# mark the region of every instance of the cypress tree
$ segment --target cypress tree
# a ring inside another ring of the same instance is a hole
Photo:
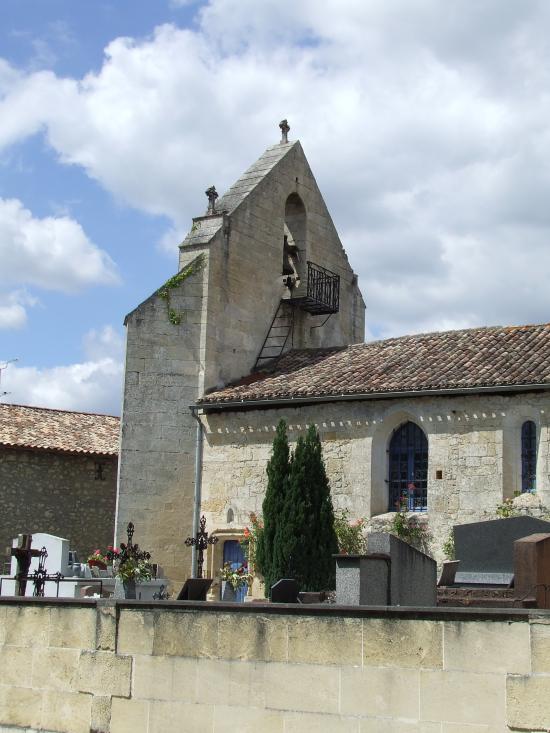
[[[335,567],[332,555],[339,551],[334,525],[334,514],[329,484],[324,465],[321,442],[316,427],[311,425],[305,438],[299,437],[290,467],[287,490],[281,517],[276,529],[273,569],[278,571],[281,578],[285,574],[296,578],[302,590],[318,591],[333,588],[335,580]]]
[[[265,580],[265,592],[268,597],[272,584],[285,575],[281,571],[281,567],[276,560],[275,543],[278,528],[284,513],[285,498],[288,488],[289,460],[290,454],[286,429],[286,422],[282,419],[278,425],[273,443],[272,454],[267,466],[268,485],[262,507],[264,526],[259,538],[256,554],[256,563]]]

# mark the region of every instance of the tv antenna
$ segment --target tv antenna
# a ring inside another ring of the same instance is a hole
[[[13,359],[2,362],[0,362],[0,398],[9,394],[11,394],[9,392],[5,391],[2,390],[1,382],[2,376],[2,372],[11,364],[18,361],[18,357]]]

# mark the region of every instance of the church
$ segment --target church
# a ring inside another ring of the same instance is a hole
[[[207,557],[207,575],[213,577],[238,544],[252,512],[260,514],[266,486],[265,469],[277,423],[285,418],[291,443],[313,423],[320,434],[335,507],[367,519],[370,527],[385,526],[400,508],[419,513],[431,533],[433,554],[439,561],[453,525],[494,517],[498,506],[511,499],[539,517],[550,504],[550,324],[469,329],[364,342],[365,304],[355,275],[299,141],[288,141],[289,123],[281,121],[281,141],[266,150],[222,197],[209,187],[207,214],[196,217],[180,249],[179,271],[126,317],[127,342],[116,523],[119,542],[129,521],[136,525],[136,541],[151,553],[175,585],[189,576],[192,559],[184,540],[196,531],[200,514],[206,515],[208,531],[219,538]]]

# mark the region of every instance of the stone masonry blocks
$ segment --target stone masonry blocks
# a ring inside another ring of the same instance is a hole
[[[98,651],[94,652],[83,651],[80,655],[77,686],[79,690],[97,695],[111,695],[128,698],[130,694],[132,658],[128,656],[119,656],[109,652]]]
[[[507,680],[506,698],[507,702],[507,721],[510,726],[526,730],[546,731],[550,729],[550,676],[546,675],[518,676],[508,675]]]
[[[476,625],[463,622],[447,623],[444,629],[444,668],[450,670],[463,670],[492,673],[501,672],[524,674],[531,672],[530,630],[529,625],[524,623],[496,622],[480,627]]]
[[[427,621],[392,619],[380,619],[373,618],[363,620],[363,661],[366,666],[390,666],[418,668],[441,668],[443,664],[443,624],[431,621]]]
[[[322,619],[306,617],[296,619],[288,628],[288,661],[295,663],[306,663],[329,665],[344,665],[361,666],[362,662],[362,656],[361,652],[363,631],[363,623],[361,619],[340,619],[336,618]],[[337,647],[338,653],[334,653]]]

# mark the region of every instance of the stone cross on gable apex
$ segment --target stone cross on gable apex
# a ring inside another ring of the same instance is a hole
[[[215,186],[211,186],[204,192],[208,198],[208,207],[207,214],[215,214],[216,202],[217,197],[218,199],[218,194],[215,188]]]
[[[279,124],[279,126],[281,130],[282,136],[281,140],[281,144],[285,144],[288,143],[288,133],[290,129],[290,127],[287,120],[283,119]]]

